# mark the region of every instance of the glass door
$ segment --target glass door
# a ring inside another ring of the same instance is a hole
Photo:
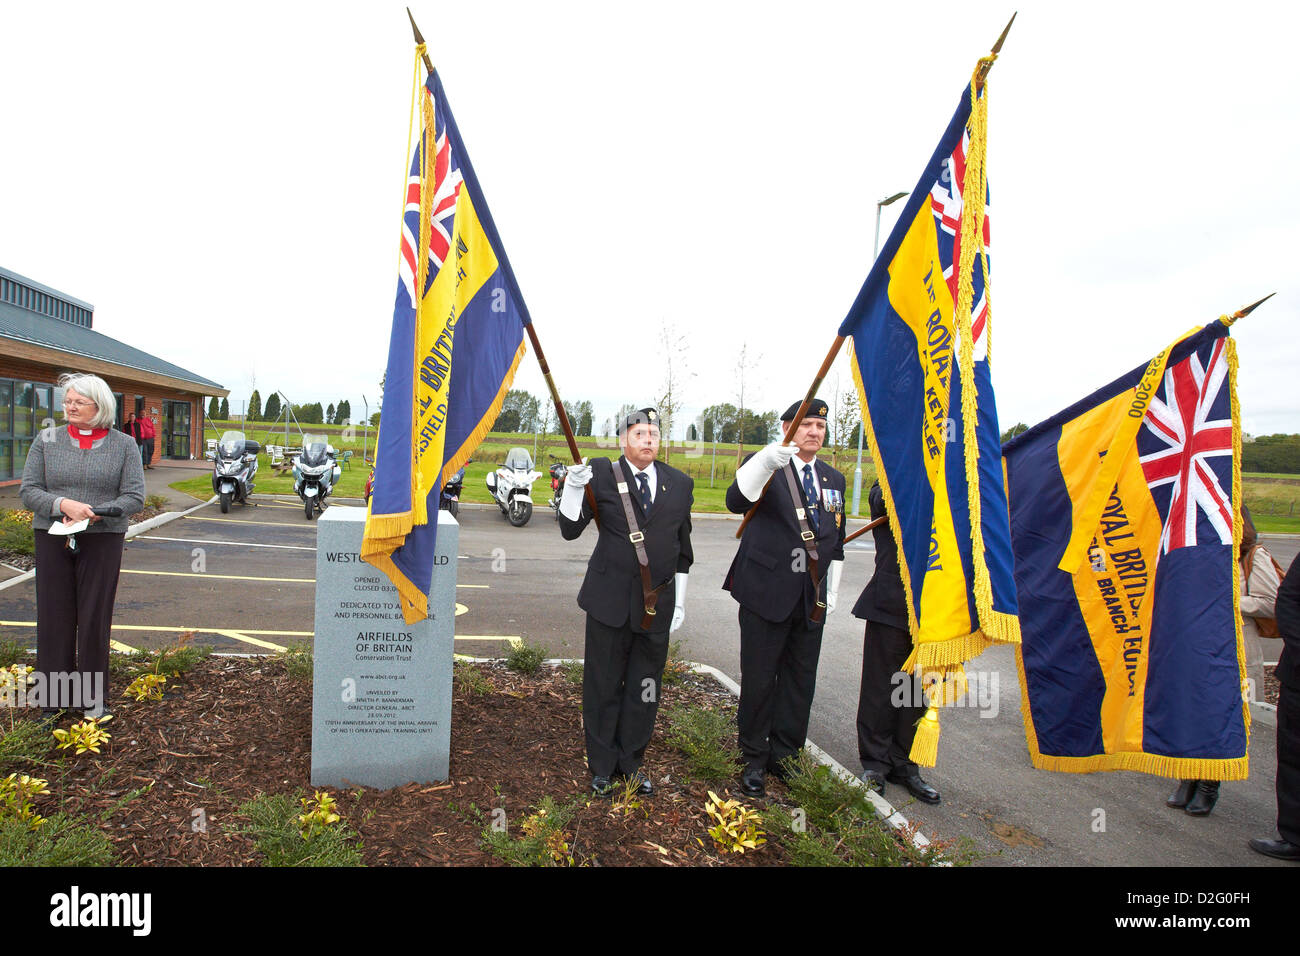
[[[190,425],[191,407],[189,403],[164,400],[164,454],[170,458],[188,459],[190,455]]]

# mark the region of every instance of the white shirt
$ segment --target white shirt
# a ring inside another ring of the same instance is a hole
[[[811,466],[812,481],[814,492],[811,504],[820,506],[820,495],[821,491],[816,466],[816,459],[812,462],[805,462],[796,455],[792,460],[792,464],[795,466],[799,485],[802,488],[804,484],[804,469],[805,465]]]
[[[650,491],[651,502],[655,500],[657,493],[657,471],[653,460],[644,470]],[[624,460],[633,477],[633,482],[629,490],[635,490],[639,496],[640,491],[639,482],[637,475],[642,473],[637,470],[635,465],[628,461],[624,455]]]

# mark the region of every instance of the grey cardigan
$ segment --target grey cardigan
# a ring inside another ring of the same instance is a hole
[[[118,518],[106,517],[91,524],[85,533],[125,533],[131,517],[143,509],[145,486],[141,456],[135,440],[123,432],[111,430],[88,450],[82,450],[63,424],[42,430],[30,448],[24,468],[20,494],[23,504],[33,512],[33,529],[48,530],[54,521],[55,507],[60,498],[68,497],[95,507],[121,507],[124,515]]]

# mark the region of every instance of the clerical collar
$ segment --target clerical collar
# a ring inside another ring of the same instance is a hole
[[[109,430],[101,428],[84,429],[68,424],[68,431],[70,435],[78,444],[81,449],[88,450],[92,448],[94,442],[104,438]]]

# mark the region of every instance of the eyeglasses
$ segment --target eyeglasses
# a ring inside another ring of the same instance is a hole
[[[97,403],[90,401],[72,401],[64,400],[62,404],[64,408],[73,409],[79,409],[87,407],[97,407]]]

